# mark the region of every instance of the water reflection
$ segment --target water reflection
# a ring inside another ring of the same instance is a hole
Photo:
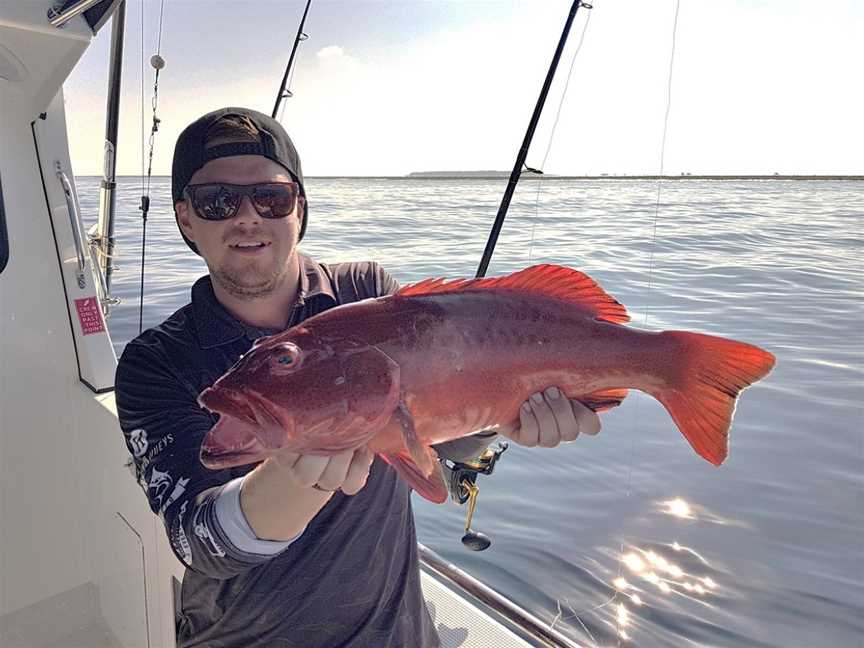
[[[694,517],[688,503],[679,497],[665,502],[664,503],[667,507],[667,513],[676,517],[693,519]]]
[[[670,543],[645,547],[634,546],[622,547],[619,557],[619,574],[610,582],[615,590],[615,613],[614,618],[615,630],[619,640],[629,640],[634,623],[630,605],[633,609],[648,605],[658,605],[664,597],[678,595],[699,600],[704,604],[711,605],[708,600],[718,587],[714,579],[706,573],[712,569],[709,563],[694,549],[674,541]],[[701,507],[693,506],[681,497],[660,502],[659,510],[663,513],[682,520],[695,521],[700,520]],[[717,516],[707,515],[707,521],[717,522],[722,521]],[[627,570],[630,580],[622,574],[622,570]],[[682,561],[686,563],[686,567],[682,567]]]
[[[709,510],[703,506],[692,504],[688,502],[679,496],[669,500],[663,500],[656,502],[656,510],[666,515],[679,519],[694,522],[699,521],[722,525],[731,525],[743,527],[747,526],[743,522],[723,517]]]
[[[581,628],[593,647],[608,645],[610,640],[620,646],[627,642],[637,645],[657,640],[656,627],[662,615],[669,622],[682,614],[684,608],[691,608],[685,616],[693,619],[701,615],[692,609],[695,604],[698,609],[714,608],[721,600],[730,600],[730,587],[721,588],[718,579],[732,583],[727,572],[713,566],[695,549],[673,538],[667,542],[653,542],[623,543],[618,549],[607,554],[614,571],[604,579],[610,595],[596,606],[578,610],[565,599],[559,599],[555,621],[569,623]],[[660,517],[667,515],[689,526],[703,521],[729,523],[710,513],[704,507],[679,497],[649,504],[648,508]],[[680,522],[671,525],[681,529]]]
[[[622,564],[629,569],[632,574],[653,585],[663,593],[668,594],[674,591],[674,586],[680,586],[687,590],[702,594],[717,587],[715,582],[709,576],[698,576],[686,573],[680,566],[654,549],[644,550],[634,546],[630,551],[621,557]],[[619,592],[624,593],[637,587],[630,583],[623,577],[617,577],[612,583]],[[676,543],[668,544],[669,549],[675,552],[686,551],[697,557],[696,551],[681,546]]]

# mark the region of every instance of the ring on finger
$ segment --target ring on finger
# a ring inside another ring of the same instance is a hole
[[[312,485],[312,488],[322,492],[327,492],[331,493],[335,492],[340,489],[330,489],[324,488],[320,486],[317,483]]]

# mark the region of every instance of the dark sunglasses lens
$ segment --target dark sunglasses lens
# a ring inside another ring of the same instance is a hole
[[[236,212],[242,198],[240,193],[222,185],[211,185],[195,187],[193,198],[193,206],[203,218],[210,220],[223,220],[232,217]]]
[[[253,193],[253,200],[258,211],[261,216],[267,218],[281,218],[289,215],[294,209],[296,203],[297,193],[294,185],[282,184],[280,185],[263,185],[256,187]]]

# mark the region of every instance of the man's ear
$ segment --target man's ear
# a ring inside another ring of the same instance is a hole
[[[186,200],[176,201],[174,206],[175,212],[179,226],[186,237],[193,242],[195,240],[191,223],[191,216],[188,205]]]

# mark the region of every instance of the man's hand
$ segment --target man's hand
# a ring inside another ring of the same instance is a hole
[[[283,541],[292,539],[301,533],[316,514],[330,499],[335,491],[339,490],[348,495],[354,495],[362,489],[366,482],[374,456],[366,448],[343,452],[329,457],[305,455],[284,451],[268,458],[247,475],[240,496],[241,508],[252,530],[259,539]]]
[[[504,425],[500,426],[499,433],[509,438],[517,444],[529,447],[539,446],[544,447],[554,447],[563,442],[573,441],[581,434],[597,435],[601,427],[599,416],[590,409],[578,401],[569,399],[555,386],[533,395],[519,408],[520,424]]]
[[[325,491],[335,491],[339,490],[348,495],[353,495],[360,491],[365,485],[374,455],[365,448],[350,450],[328,457],[298,454],[284,451],[273,456],[273,460],[291,481],[302,488],[316,488]]]

